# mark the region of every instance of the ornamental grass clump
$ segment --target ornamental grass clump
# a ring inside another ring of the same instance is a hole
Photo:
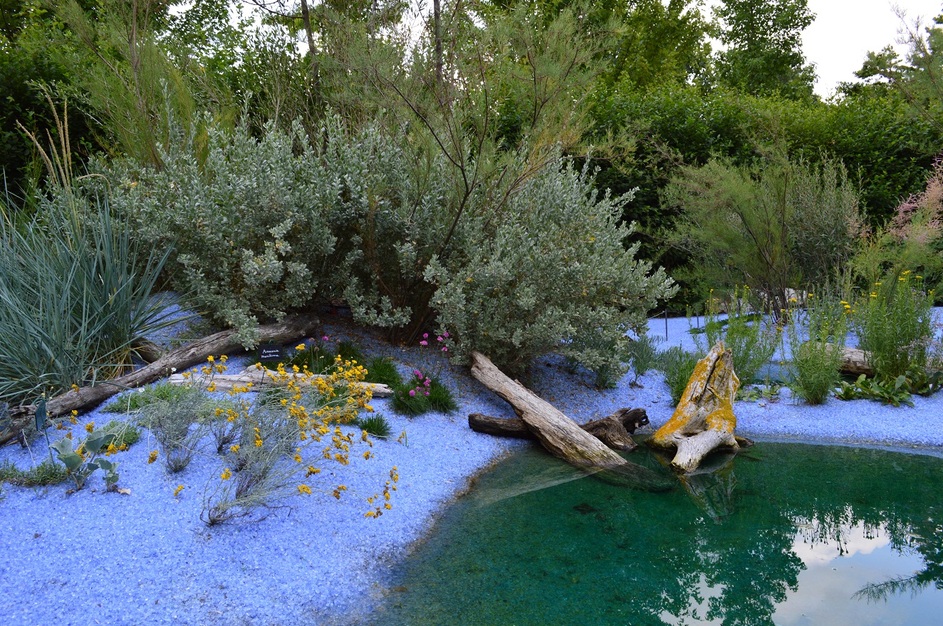
[[[0,205],[0,327],[0,346],[4,346],[0,364],[0,400],[22,402],[46,393],[53,396],[75,385],[83,386],[119,375],[129,369],[137,341],[168,322],[151,297],[170,247],[156,250],[133,238],[126,224],[114,217],[107,200],[84,200],[70,188],[59,188],[39,198],[40,209],[31,217],[24,220],[14,207]]]
[[[877,378],[892,380],[907,374],[911,370],[925,371],[929,365],[934,331],[932,315],[933,292],[925,290],[921,276],[912,274],[911,270],[903,270],[880,281],[876,281],[867,294],[861,294],[853,306],[849,305],[853,328],[858,337],[859,347],[869,355],[869,362],[874,369]]]
[[[677,405],[698,362],[705,355],[687,351],[679,346],[672,346],[660,354],[657,367],[665,374],[665,381],[669,389],[672,404]]]
[[[403,415],[416,416],[431,411],[449,413],[457,410],[457,404],[451,391],[446,387],[434,376],[425,374],[421,370],[416,369],[409,380],[394,389],[394,394],[390,405],[394,411]]]
[[[734,291],[733,304],[729,307],[726,318],[721,317],[719,299],[715,298],[712,290],[705,308],[705,324],[703,333],[695,333],[694,338],[700,352],[705,353],[719,341],[723,341],[726,348],[732,351],[734,370],[744,386],[757,381],[757,374],[762,367],[769,363],[780,341],[780,328],[762,316],[745,311],[742,304],[750,300],[750,291],[748,287]]]
[[[841,303],[833,299],[815,297],[810,293],[804,309],[792,308],[787,336],[793,357],[788,368],[792,378],[788,385],[797,398],[810,405],[822,404],[835,391],[841,380],[842,351],[844,347],[848,330],[848,317]]]

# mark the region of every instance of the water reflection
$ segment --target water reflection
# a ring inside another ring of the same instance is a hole
[[[546,470],[556,462],[541,455],[522,455],[481,478],[475,491],[449,511],[434,534],[398,574],[387,607],[377,616],[377,624],[764,624],[937,624],[943,607],[943,532],[938,521],[942,511],[936,487],[943,476],[941,459],[856,449],[764,444],[749,455],[723,461],[711,472],[688,477],[669,494],[620,489],[593,479],[570,480],[565,471]],[[632,459],[658,469],[657,460]]]

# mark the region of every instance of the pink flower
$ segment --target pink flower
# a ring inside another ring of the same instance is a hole
[[[450,336],[448,332],[446,332],[448,331],[444,332],[442,336],[445,338],[448,338]]]
[[[442,352],[448,352],[448,348],[447,346],[443,346],[441,349]]]
[[[423,336],[424,339],[428,339],[429,336],[428,333],[424,333]]]
[[[415,397],[416,393],[416,391],[415,389],[411,389],[409,392],[409,396],[411,397]]]
[[[423,340],[418,343],[422,346],[426,346],[428,345],[428,341],[424,340]]]
[[[322,335],[322,341],[327,342],[331,339],[329,337],[328,335],[324,335],[323,337]]]
[[[421,371],[417,369],[413,371],[413,373],[415,377],[421,379],[423,376]]]

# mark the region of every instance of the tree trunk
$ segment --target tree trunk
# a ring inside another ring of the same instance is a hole
[[[147,366],[115,379],[65,392],[47,401],[46,408],[49,417],[57,417],[75,410],[83,410],[91,408],[122,391],[144,385],[171,374],[175,370],[181,370],[206,360],[208,356],[241,352],[245,348],[235,338],[235,331],[228,330],[214,334],[172,351]],[[278,323],[259,327],[259,343],[283,343],[316,333],[320,322],[315,318],[294,318]],[[36,408],[32,406],[11,407],[11,425],[0,433],[0,446],[18,436],[33,416]]]
[[[653,490],[669,489],[672,485],[657,473],[629,462],[584,430],[574,421],[515,380],[510,379],[485,356],[473,351],[471,371],[473,377],[511,404],[516,413],[540,442],[550,453],[583,470],[592,473],[609,482],[632,487]]]
[[[678,405],[670,420],[655,433],[649,444],[658,448],[677,449],[671,464],[674,469],[686,472],[690,472],[696,469],[704,457],[717,448],[726,447],[735,450],[739,448],[734,433],[736,421],[733,411],[733,404],[740,382],[734,371],[731,352],[725,348],[722,342],[718,342],[704,358],[698,362]]]
[[[289,380],[301,381],[305,380],[312,381],[318,378],[328,378],[323,375],[311,375],[307,377],[300,374],[291,373],[282,381],[278,380],[269,372],[262,368],[251,365],[238,374],[224,374],[212,373],[208,375],[201,374],[186,377],[182,374],[173,374],[167,380],[170,384],[181,385],[195,383],[205,387],[212,382],[215,386],[216,391],[229,391],[237,387],[244,387],[250,383],[255,391],[261,388],[279,386],[287,386]],[[352,387],[369,388],[373,397],[389,397],[393,395],[393,390],[387,385],[377,383],[362,382],[358,383],[352,383]]]
[[[590,433],[609,447],[617,450],[628,451],[635,449],[636,445],[630,436],[639,427],[650,423],[645,410],[640,408],[632,409],[623,408],[604,418],[595,420],[581,426],[582,429]],[[477,432],[498,436],[531,439],[538,439],[520,418],[499,418],[476,413],[468,415],[469,426]]]

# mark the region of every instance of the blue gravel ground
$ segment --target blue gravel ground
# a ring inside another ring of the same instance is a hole
[[[455,391],[460,407],[453,415],[429,414],[410,419],[393,413],[385,399],[372,402],[391,424],[392,437],[374,442],[372,460],[361,459],[363,448],[355,448],[350,466],[318,462],[319,450],[306,451],[306,462],[317,462],[324,471],[309,483],[314,494],[290,496],[263,521],[207,527],[199,519],[203,489],[217,480],[222,465],[207,443],[184,472],[171,476],[161,463],[147,464],[147,455],[158,446],[145,429],[141,441],[117,456],[120,486],[131,494],[107,493],[100,475],[93,476],[84,490],[69,494],[67,484],[33,490],[3,485],[0,500],[0,581],[4,581],[0,623],[9,626],[59,624],[167,624],[250,625],[355,624],[372,611],[391,583],[389,570],[428,529],[447,504],[467,487],[468,478],[510,451],[531,444],[476,434],[467,427],[467,414],[474,412],[510,417],[513,411],[458,368],[447,364],[434,348],[394,348],[361,331],[329,326],[324,331],[335,340],[350,337],[369,355],[392,355],[407,375],[413,368],[434,370]],[[874,402],[829,400],[819,408],[797,405],[784,388],[777,401],[737,402],[738,433],[761,440],[790,440],[913,448],[932,454],[943,454],[943,395],[915,399],[915,407],[890,408]],[[561,359],[549,357],[539,363],[532,385],[537,392],[579,422],[601,417],[620,407],[645,407],[654,427],[666,422],[672,411],[668,389],[659,373],[647,373],[635,388],[627,375],[614,390],[595,391],[584,378],[569,373]],[[366,518],[367,498],[380,492],[394,465],[401,478],[390,509],[377,519]],[[686,320],[665,320],[653,320],[650,334],[663,336],[663,346],[692,344]],[[36,439],[28,451],[12,445],[0,448],[0,460],[25,469],[46,456],[44,441]],[[82,416],[74,429],[77,438],[88,421],[104,424],[115,416],[95,411]],[[248,363],[244,357],[229,360],[232,372]],[[339,501],[331,493],[341,483],[348,488]]]

